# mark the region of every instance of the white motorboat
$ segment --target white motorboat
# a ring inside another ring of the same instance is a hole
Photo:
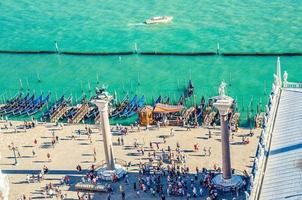
[[[172,21],[173,20],[173,16],[155,16],[157,17],[153,17],[149,19],[145,20],[146,25],[147,24],[151,24],[164,23],[168,23]]]

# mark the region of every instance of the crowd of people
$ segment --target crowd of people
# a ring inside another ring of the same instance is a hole
[[[203,167],[201,171],[197,166],[195,174],[190,173],[189,167],[186,166],[186,156],[178,141],[174,150],[168,144],[167,148],[162,148],[160,142],[154,142],[150,141],[149,148],[139,143],[138,139],[135,139],[133,146],[141,156],[144,156],[147,149],[148,153],[148,162],[144,163],[140,161],[138,169],[138,174],[133,178],[128,177],[132,175],[125,175],[123,179],[124,181],[124,186],[120,181],[116,184],[119,184],[118,190],[124,200],[129,190],[125,190],[125,187],[133,187],[133,191],[137,197],[142,197],[143,194],[150,193],[150,195],[163,200],[171,196],[187,198],[188,199],[198,197],[206,197],[210,199],[217,199],[219,192],[212,183],[212,180],[215,174],[221,173],[221,168],[215,164],[212,170],[208,170]],[[93,184],[102,184],[102,180],[94,171],[90,171],[86,176],[82,178],[82,182]],[[248,173],[245,174],[243,188],[231,188],[234,197],[239,197],[239,190],[247,190],[246,186],[248,181]],[[195,152],[201,150],[203,156],[211,156],[211,147],[199,148],[198,144],[195,144],[193,148]],[[124,145],[124,137],[127,135],[122,132],[122,136],[118,137],[117,141],[118,145]],[[110,186],[110,191],[107,196],[107,200],[112,200],[113,187]],[[117,125],[115,130],[124,130],[123,127]],[[117,178],[112,177],[113,184],[117,182]],[[173,133],[166,137],[174,137]],[[209,133],[209,138],[211,138],[211,133]]]
[[[196,173],[190,173],[188,167],[181,167],[178,165],[167,165],[167,168],[163,167],[158,167],[154,168],[147,165],[140,165],[139,175],[135,175],[130,181],[128,175],[125,175],[123,179],[124,181],[124,185],[119,182],[118,191],[121,195],[122,200],[127,196],[127,192],[131,192],[131,189],[126,190],[125,187],[132,187],[132,190],[139,199],[148,193],[152,196],[164,200],[168,197],[182,197],[188,199],[201,197],[205,199],[209,199],[213,200],[217,199],[221,192],[212,184],[212,180],[215,175],[220,172],[220,168],[214,165],[215,170],[208,170],[204,168],[200,170],[196,166]],[[239,193],[247,190],[247,186],[248,176],[244,176],[243,184],[241,188],[237,187],[231,188],[231,194],[234,200],[239,197]],[[107,200],[111,200],[113,191],[110,191],[107,196]]]
[[[157,198],[164,200],[168,197],[172,196],[179,197],[184,197],[188,199],[196,197],[208,197],[212,199],[217,199],[219,192],[212,184],[212,179],[214,175],[221,172],[221,168],[214,165],[212,170],[208,170],[204,168],[201,170],[196,166],[196,173],[192,173],[187,165],[187,154],[177,141],[175,147],[169,145],[165,145],[168,139],[175,136],[175,130],[171,127],[170,133],[162,137],[163,141],[159,142],[158,140],[149,142],[149,147],[142,144],[135,138],[133,146],[141,157],[147,157],[147,162],[140,161],[138,168],[138,175],[132,176],[131,174],[123,176],[123,181],[118,181],[117,177],[112,178],[114,184],[120,184],[119,191],[124,200],[128,191],[123,187],[132,187],[133,191],[138,198],[147,193]],[[60,185],[70,185],[70,177],[66,174],[61,180],[59,185],[54,186],[52,183],[46,184],[44,192],[46,196],[62,199],[66,198],[66,194],[63,194]],[[141,129],[138,123],[129,128],[118,125],[112,128],[112,131],[118,131],[121,135],[117,137],[117,144],[123,146],[126,138],[129,133],[134,132],[136,126],[138,133]],[[81,178],[81,182],[92,184],[103,184],[101,178],[97,175],[96,170],[93,164],[91,170]],[[25,180],[29,183],[40,182],[44,180],[44,176],[48,173],[48,169],[45,165],[39,174],[28,174]],[[196,143],[192,148],[194,152],[201,152],[201,155],[210,157],[212,153],[211,147],[201,147]],[[243,188],[232,188],[232,193],[237,197],[239,191],[247,189],[248,178],[245,178]],[[52,134],[51,145],[53,149],[60,140],[59,136],[55,134],[55,131],[51,131]],[[110,184],[105,184],[109,192],[107,198],[109,200],[112,198],[112,194],[116,191],[114,186]],[[84,134],[87,134],[88,140],[92,143],[91,135],[92,131],[90,127],[85,126]],[[23,123],[26,129],[35,127],[36,123],[34,121]],[[20,151],[13,143],[9,145],[9,149],[14,149],[18,157],[21,157]],[[79,129],[72,134],[73,138],[79,137],[84,133]],[[34,148],[37,148],[38,140],[34,138],[34,147],[32,151],[33,157],[37,156]],[[82,195],[78,194],[78,199],[91,199],[90,194]],[[93,148],[94,163],[96,163],[96,150]],[[242,136],[242,142],[248,142],[248,138]],[[47,152],[47,160],[51,162],[51,155]],[[75,168],[81,173],[82,167],[79,165]],[[209,129],[209,140],[212,136],[212,132]],[[20,199],[27,199],[24,194]],[[131,167],[131,162],[129,162],[128,167]],[[10,123],[9,126],[14,127]]]

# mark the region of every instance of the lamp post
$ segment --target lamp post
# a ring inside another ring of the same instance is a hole
[[[17,157],[16,152],[16,148],[12,143],[11,147],[9,144],[9,150],[12,150],[13,151],[14,159],[15,163],[12,165],[18,165]]]
[[[15,147],[12,148],[14,155],[14,159],[15,161],[14,165],[18,165],[17,156],[16,155],[16,151]]]

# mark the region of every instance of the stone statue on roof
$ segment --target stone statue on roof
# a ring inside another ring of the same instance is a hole
[[[284,71],[283,80],[284,78],[284,83],[287,83],[288,74],[287,71]]]

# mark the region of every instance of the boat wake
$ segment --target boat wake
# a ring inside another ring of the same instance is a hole
[[[140,22],[142,23],[129,23],[128,26],[145,26],[147,24]]]

